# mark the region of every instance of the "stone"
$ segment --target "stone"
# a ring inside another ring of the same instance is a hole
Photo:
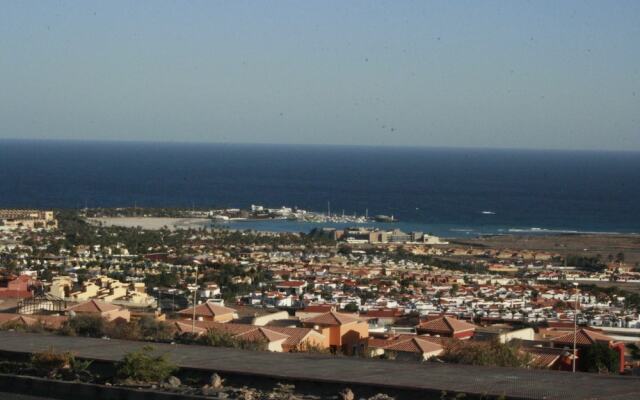
[[[174,376],[170,376],[167,381],[168,386],[171,387],[175,388],[181,386],[181,382],[180,379]]]
[[[350,388],[345,388],[340,394],[340,400],[354,400],[355,397],[354,394]]]
[[[223,387],[224,380],[216,373],[215,373],[211,376],[211,380],[210,383],[211,387],[216,388],[214,389],[219,389]]]

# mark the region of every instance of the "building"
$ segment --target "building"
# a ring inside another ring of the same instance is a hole
[[[461,339],[468,339],[473,336],[476,328],[476,325],[448,316],[443,316],[437,318],[421,322],[416,328],[416,331],[420,334],[426,334],[445,337]]]
[[[99,316],[108,321],[120,320],[129,321],[131,316],[129,310],[119,306],[95,300],[89,300],[89,301],[72,306],[67,308],[67,314],[71,317],[81,315],[88,315]]]
[[[307,281],[282,281],[276,284],[276,290],[282,293],[294,295],[299,295],[303,294],[307,286]]]
[[[228,323],[223,323],[208,321],[197,321],[193,324],[185,321],[175,321],[174,324],[177,333],[194,333],[197,335],[203,335],[210,331],[230,335],[234,338],[240,341],[265,343],[267,350],[275,352],[282,352],[305,351],[311,348],[315,348],[322,349],[324,344],[325,340],[321,333],[309,328],[258,326],[248,324]]]
[[[25,298],[32,297],[32,289],[36,283],[32,277],[28,275],[24,275],[16,276],[10,275],[8,276],[0,277],[0,298]]]
[[[206,302],[195,306],[195,319],[199,321],[228,322],[239,317],[235,309],[230,308],[209,302]],[[181,318],[192,319],[194,315],[194,306],[177,312]]]
[[[5,226],[11,228],[26,228],[30,229],[43,228],[57,228],[57,222],[55,219],[53,211],[27,210],[0,209],[0,226]]]
[[[614,341],[611,337],[599,332],[589,329],[585,329],[583,328],[574,333],[573,331],[551,339],[551,345],[555,348],[570,349],[572,352],[574,341],[576,342],[578,363],[579,365],[580,355],[588,348],[596,344],[602,344],[618,352],[619,366],[619,372],[624,372],[625,356],[625,347],[623,343]]]
[[[395,360],[416,361],[425,361],[432,357],[440,355],[444,350],[443,346],[439,343],[437,338],[425,336],[407,335],[396,335],[392,337],[380,339],[369,339],[369,352],[371,356],[380,357],[384,356],[386,358]]]
[[[145,307],[156,308],[156,299],[147,294],[145,284],[141,282],[137,282],[128,284],[105,276],[99,276],[85,281],[80,289],[74,291],[74,279],[68,276],[58,276],[53,278],[49,291],[51,295],[70,301],[79,302],[95,299],[103,302],[114,303],[131,307]]]
[[[333,352],[340,351],[348,355],[362,354],[366,345],[366,340],[369,335],[367,321],[354,315],[341,313],[335,311],[332,311],[309,318],[302,321],[303,327],[312,328],[321,333],[325,339],[324,347],[328,347]]]

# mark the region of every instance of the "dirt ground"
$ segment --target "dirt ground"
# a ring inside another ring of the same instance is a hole
[[[640,262],[640,235],[606,235],[584,234],[563,234],[561,235],[531,235],[527,236],[515,235],[507,235],[485,236],[472,239],[456,240],[451,240],[452,244],[498,249],[531,250],[546,251],[559,254],[563,256],[571,255],[595,256],[600,254],[605,263],[609,255],[614,256],[619,253],[623,253],[627,264],[635,265]]]

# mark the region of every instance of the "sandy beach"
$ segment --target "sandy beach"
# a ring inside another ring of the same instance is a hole
[[[107,226],[138,227],[151,230],[159,229],[166,227],[171,230],[180,229],[199,228],[203,226],[207,226],[211,223],[211,219],[201,218],[178,218],[156,217],[104,217],[100,218],[89,218],[88,221],[94,224],[101,224]]]

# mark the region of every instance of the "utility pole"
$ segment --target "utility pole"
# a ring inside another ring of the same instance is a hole
[[[198,273],[198,266],[196,263],[195,268],[195,281],[193,299],[193,305],[192,326],[192,334],[196,333],[195,332],[195,328],[196,308],[196,300],[198,285],[197,287]]]
[[[573,347],[572,368],[574,374],[576,371],[577,343],[577,317],[578,309],[579,293],[578,282],[572,282],[575,287],[575,292],[576,300],[575,298],[574,317],[574,330]]]

